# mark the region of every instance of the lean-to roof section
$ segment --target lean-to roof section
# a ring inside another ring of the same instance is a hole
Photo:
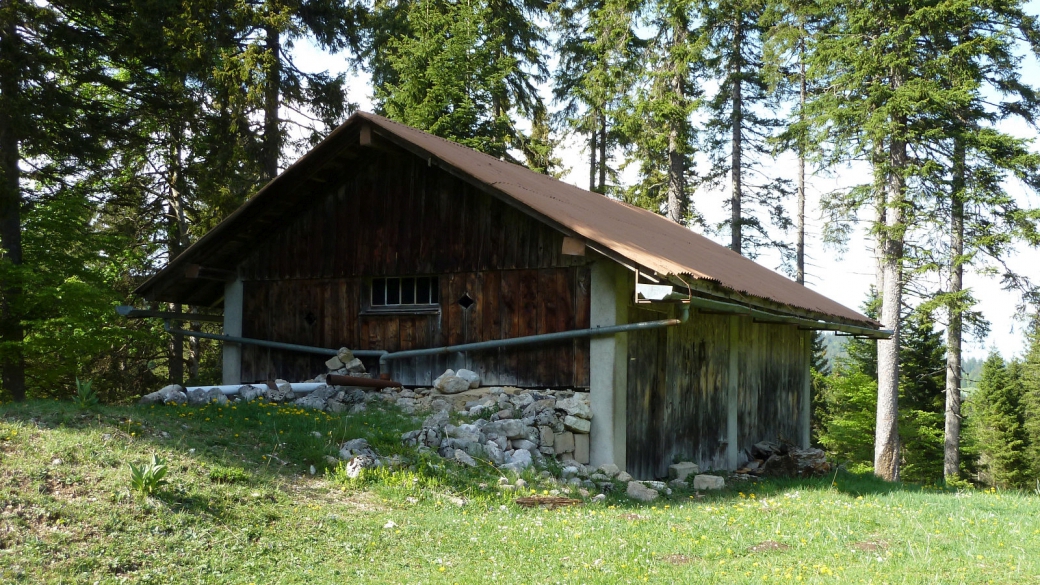
[[[515,165],[373,114],[359,113],[381,129],[422,150],[458,171],[515,199],[525,206],[637,265],[668,275],[687,275],[695,279],[712,281],[736,292],[819,313],[876,326],[875,321],[797,283],[790,279],[655,213],[623,203]]]

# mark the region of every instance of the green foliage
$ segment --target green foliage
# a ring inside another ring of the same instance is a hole
[[[617,191],[611,184],[617,182],[618,166],[610,163],[618,147],[630,142],[622,129],[626,108],[626,97],[638,78],[643,41],[636,33],[637,19],[641,3],[634,0],[567,0],[552,4],[555,31],[559,34],[556,47],[558,62],[553,78],[553,96],[562,107],[557,116],[567,128],[583,137],[590,161],[589,190],[612,195]]]
[[[139,466],[132,464],[128,464],[131,472],[130,483],[130,488],[135,491],[143,495],[152,495],[162,487],[168,483],[165,477],[168,470],[166,463],[155,454],[152,454],[150,462]]]
[[[904,322],[904,335],[901,340],[900,359],[905,366],[901,373],[899,425],[902,478],[910,482],[935,483],[941,480],[943,471],[945,347],[928,316],[922,313],[913,313]],[[877,383],[876,340],[852,339],[846,345],[846,356],[838,360],[838,365],[830,376],[814,375],[814,391],[818,394],[814,408],[814,426],[818,442],[839,459],[845,459],[864,469],[872,465],[874,452],[873,439],[876,420]]]
[[[1029,466],[1029,476],[1040,482],[1040,319],[1034,316],[1029,332],[1027,350],[1023,358],[1021,366],[1021,374],[1022,394],[1020,402],[1024,437],[1026,444],[1024,451],[1024,457]]]
[[[211,482],[221,484],[248,483],[250,479],[249,474],[237,467],[231,467],[220,465],[211,469],[209,473],[209,478]]]
[[[94,407],[99,404],[99,399],[96,393],[92,389],[92,383],[90,380],[82,381],[77,377],[76,382],[77,391],[73,401],[79,409],[86,410]]]
[[[546,73],[539,47],[546,43],[541,30],[532,19],[545,10],[543,2],[444,2],[440,0],[423,0],[409,3],[376,2],[373,17],[387,25],[374,31],[367,53],[375,87],[375,98],[381,112],[390,118],[498,157],[511,158],[510,147],[518,148],[541,169],[551,168],[551,143],[547,135],[536,126],[532,134],[526,135],[517,128],[514,116],[521,116],[544,125],[545,108],[533,83],[542,80]]]
[[[831,369],[830,362],[828,358],[828,352],[823,333],[819,331],[812,332],[811,347],[811,362],[810,366],[812,370],[826,376],[831,373]]]
[[[978,480],[983,484],[1004,487],[1022,486],[1031,479],[1028,475],[1029,464],[1026,460],[1024,451],[1027,445],[1027,438],[1023,426],[1021,406],[1023,390],[1020,365],[1014,362],[1008,366],[998,353],[991,353],[983,365],[982,376],[977,389],[970,394],[965,406],[967,422],[967,437],[978,457]]]
[[[874,456],[874,445],[875,415],[877,400],[877,384],[876,379],[847,364],[841,364],[827,380],[821,389],[824,412],[819,438],[820,443],[837,461],[852,463],[851,469],[864,469],[871,467]]]

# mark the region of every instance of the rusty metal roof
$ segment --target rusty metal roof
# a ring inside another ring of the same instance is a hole
[[[295,164],[273,180],[252,199],[179,257],[168,267],[140,287],[138,293],[150,298],[172,265],[190,262],[213,246],[218,232],[228,228],[226,224],[245,221],[245,208],[258,205],[280,205],[275,202],[265,203],[265,194],[306,174],[311,159],[325,159],[321,152],[342,150],[343,140],[357,140],[359,126],[367,120],[375,133],[453,173],[508,197],[532,214],[586,239],[592,248],[662,275],[679,275],[689,280],[713,283],[740,294],[871,327],[879,327],[877,322],[797,283],[790,279],[655,213],[620,202],[373,114],[359,111]]]

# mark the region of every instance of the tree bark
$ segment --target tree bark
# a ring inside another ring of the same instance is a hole
[[[17,111],[16,101],[20,87],[16,78],[19,47],[16,24],[13,18],[7,22],[0,22],[0,64],[4,65],[0,70],[0,247],[2,254],[0,261],[7,262],[16,268],[22,264],[22,253],[20,211],[21,204],[20,177],[20,142],[12,112]],[[16,401],[23,401],[26,396],[25,371],[23,348],[24,329],[18,307],[22,291],[17,276],[11,274],[11,278],[0,279],[0,341],[8,346],[0,354],[0,376],[4,387]]]
[[[944,450],[944,479],[949,480],[959,478],[961,417],[962,333],[963,323],[960,301],[952,298],[949,307],[949,322],[947,330],[946,398],[945,409]],[[951,238],[949,295],[958,295],[963,289],[964,201],[966,150],[959,138],[955,143],[954,152],[951,200]]]
[[[169,260],[173,261],[188,245],[187,220],[184,208],[185,182],[182,165],[183,153],[184,125],[178,121],[172,125],[170,134],[171,140],[168,163],[168,192],[167,241]],[[172,335],[168,347],[168,368],[171,384],[182,384],[184,380],[184,337],[180,335]],[[182,309],[181,304],[170,304],[170,311],[180,313]],[[180,327],[181,322],[174,322],[175,326]]]
[[[607,169],[606,156],[607,139],[606,120],[606,114],[599,116],[600,127],[599,146],[598,193],[605,193],[606,173]]]
[[[900,136],[892,136],[890,144],[889,156],[888,195],[882,238],[882,273],[883,279],[881,323],[893,332],[890,339],[878,341],[878,392],[875,447],[875,475],[890,481],[899,481],[899,457],[898,410],[899,373],[900,319],[903,286],[902,277],[903,240],[905,227],[902,206],[905,194],[905,183],[902,173],[907,164],[907,144]]]
[[[733,51],[730,62],[731,90],[731,242],[730,248],[738,254],[742,253],[742,125],[743,121],[742,102],[742,73],[741,52],[744,34],[740,14],[735,21]]]
[[[265,28],[267,56],[270,60],[266,74],[264,120],[263,143],[263,170],[267,179],[273,179],[278,173],[278,166],[281,144],[281,134],[279,122],[281,59],[280,31],[271,25]]]
[[[598,144],[598,125],[594,111],[592,115],[590,138],[590,158],[589,181],[589,190],[595,192],[596,190],[596,174],[597,166]]]
[[[799,44],[799,81],[800,85],[799,98],[799,119],[800,125],[798,139],[798,178],[797,225],[796,260],[796,281],[804,286],[805,278],[805,171],[806,163],[805,159],[806,141],[804,125],[804,112],[807,95],[806,76],[804,56],[804,39]]]
[[[674,222],[681,224],[684,218],[687,204],[685,177],[685,162],[683,154],[680,149],[680,137],[685,135],[685,108],[679,108],[684,113],[682,118],[673,117],[669,135],[668,152],[669,166],[667,200],[667,209],[668,217]],[[672,60],[672,87],[673,99],[677,100],[680,106],[685,105],[685,66]],[[676,23],[673,38],[672,54],[673,58],[677,48],[685,44],[686,40],[685,23]]]

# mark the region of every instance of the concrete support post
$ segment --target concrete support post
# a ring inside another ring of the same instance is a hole
[[[804,376],[801,392],[799,420],[800,440],[801,448],[809,448],[811,439],[811,394],[812,378],[811,374],[812,354],[812,339],[814,332],[810,331],[806,331],[802,339],[802,343],[804,349],[803,353],[805,357]]]
[[[740,346],[739,339],[740,317],[733,315],[730,319],[730,325],[728,345],[729,354],[727,395],[726,440],[726,463],[727,469],[733,470],[737,469],[739,453],[738,448],[739,435],[738,430],[738,401],[739,379],[739,354]]]
[[[243,283],[239,277],[234,280],[225,284],[223,334],[231,336],[242,337],[243,311]],[[222,384],[228,385],[241,383],[241,345],[237,343],[223,342],[222,375]]]
[[[590,397],[592,416],[590,438],[590,461],[593,466],[614,462],[621,469],[625,469],[627,361],[627,334],[618,334],[611,337],[590,337]],[[617,325],[627,323],[627,274],[619,269],[617,264],[607,259],[598,259],[591,267],[590,327]]]

